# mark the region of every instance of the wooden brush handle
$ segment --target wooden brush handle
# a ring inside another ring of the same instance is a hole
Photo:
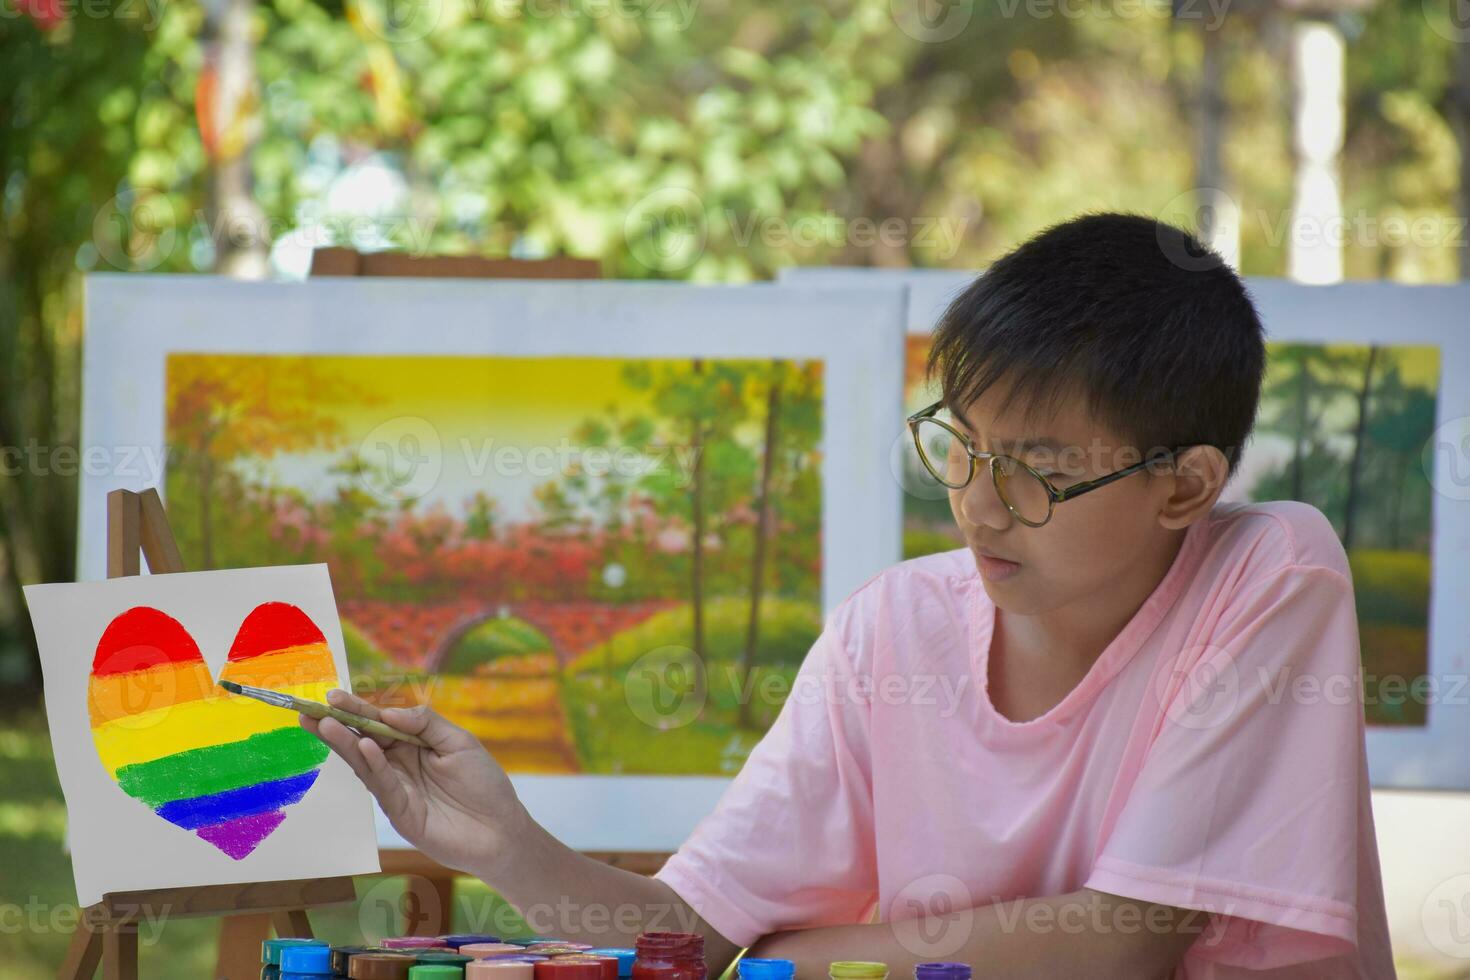
[[[316,702],[297,698],[296,708],[302,713],[319,720],[326,717],[330,717],[345,725],[364,733],[402,741],[428,749],[429,744],[417,736],[397,730],[382,722]]]

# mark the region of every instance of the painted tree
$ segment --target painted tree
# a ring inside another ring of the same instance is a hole
[[[760,482],[756,497],[757,520],[753,530],[755,537],[751,564],[750,607],[741,667],[741,696],[738,723],[744,727],[752,727],[752,699],[748,696],[759,640],[760,606],[763,592],[767,550],[775,505],[772,496],[772,476],[777,463],[782,394],[786,379],[786,363],[778,359],[772,362],[765,378],[766,394],[764,433],[761,457]]]
[[[192,471],[197,496],[199,568],[213,568],[212,514],[217,474],[240,457],[264,462],[281,453],[333,448],[343,436],[339,420],[321,408],[340,401],[362,402],[370,398],[309,357],[214,357],[207,355],[176,355],[170,358],[168,373],[167,420],[171,454]]]

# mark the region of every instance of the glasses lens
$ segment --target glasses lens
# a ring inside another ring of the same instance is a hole
[[[1000,456],[995,459],[995,478],[999,494],[1023,521],[1040,524],[1048,519],[1051,505],[1050,495],[1045,485],[1035,473],[1010,457]]]
[[[921,459],[931,475],[946,486],[957,488],[965,484],[969,475],[969,456],[959,438],[946,426],[930,417],[918,421],[915,432],[915,440],[918,446]]]

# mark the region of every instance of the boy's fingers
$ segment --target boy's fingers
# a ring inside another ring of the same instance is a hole
[[[359,743],[359,748],[367,766],[373,775],[374,783],[369,784],[386,814],[397,814],[407,807],[408,797],[402,782],[396,775],[386,757],[382,747],[371,738],[362,738]]]
[[[379,720],[381,716],[379,708],[346,690],[340,689],[332,689],[327,692],[326,699],[329,705],[336,708],[358,714],[373,720]]]
[[[400,731],[419,736],[435,751],[443,753],[456,748],[464,748],[463,740],[475,741],[466,731],[452,723],[426,705],[419,705],[412,708],[385,708],[380,719]]]
[[[315,722],[316,726],[315,734],[334,752],[341,757],[365,784],[373,773],[362,755],[357,734],[332,718],[328,717]]]

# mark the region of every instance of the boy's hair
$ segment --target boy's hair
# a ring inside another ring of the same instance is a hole
[[[1018,398],[1029,424],[1050,415],[1071,391],[1086,395],[1090,413],[1145,454],[1188,443],[1213,444],[1225,454],[1232,475],[1255,420],[1265,366],[1263,327],[1241,278],[1216,254],[1186,232],[1142,215],[1094,212],[1051,227],[998,260],[951,302],[936,327],[926,368],[929,377],[939,376],[946,404],[962,409],[1001,378],[1010,386],[1002,411]]]

